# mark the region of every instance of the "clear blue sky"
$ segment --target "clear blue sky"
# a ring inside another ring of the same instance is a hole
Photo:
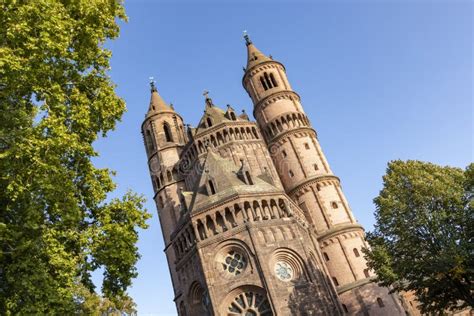
[[[215,103],[223,107],[229,103],[252,114],[252,104],[241,84],[247,54],[241,32],[246,29],[257,47],[284,64],[293,87],[301,95],[303,105],[319,135],[320,141],[334,172],[341,178],[344,191],[357,218],[368,230],[372,229],[374,208],[372,200],[378,193],[387,162],[394,159],[419,159],[445,165],[464,167],[473,159],[473,105],[472,4],[468,1],[395,1],[240,1],[185,2],[181,1],[129,0],[126,5],[129,22],[123,25],[120,38],[108,45],[113,52],[111,77],[118,84],[117,93],[126,100],[128,109],[117,129],[107,139],[99,141],[96,147],[102,156],[95,161],[98,166],[111,168],[117,171],[118,195],[130,188],[148,197],[147,207],[154,216],[149,222],[150,229],[141,233],[139,247],[142,257],[138,264],[139,275],[129,292],[137,302],[140,315],[176,315],[171,284],[162,241],[140,129],[149,101],[148,76],[155,76],[159,91],[166,101],[172,102],[188,123],[196,124],[204,108],[202,90],[208,89]]]

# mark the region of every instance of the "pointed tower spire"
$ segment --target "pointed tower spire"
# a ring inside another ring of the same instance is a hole
[[[247,65],[246,70],[247,70],[262,62],[271,61],[272,59],[263,54],[260,50],[256,48],[252,41],[251,41],[247,31],[244,31],[244,38],[246,43],[248,55]]]
[[[150,77],[150,88],[151,94],[150,103],[147,115],[148,116],[161,112],[166,111],[174,111],[173,108],[164,101],[157,91],[156,82],[153,77]]]

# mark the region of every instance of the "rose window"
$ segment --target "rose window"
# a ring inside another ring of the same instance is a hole
[[[238,275],[241,274],[246,267],[247,263],[245,256],[244,257],[241,253],[234,251],[230,251],[225,258],[223,263],[223,269],[229,273],[234,275]]]
[[[270,305],[267,299],[264,295],[252,292],[245,292],[237,296],[228,308],[227,316],[273,316],[273,313],[270,307]]]
[[[283,281],[289,281],[293,279],[294,273],[294,272],[291,266],[288,264],[284,262],[277,262],[275,265],[275,273],[278,278]]]

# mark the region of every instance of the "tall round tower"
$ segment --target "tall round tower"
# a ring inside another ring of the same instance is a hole
[[[171,242],[171,236],[177,227],[181,211],[180,193],[184,186],[184,181],[177,171],[177,166],[182,148],[187,141],[187,136],[184,131],[184,127],[183,120],[179,114],[175,112],[172,106],[167,104],[158,93],[154,82],[151,82],[151,97],[148,111],[142,124],[141,128],[147,154],[149,170],[154,190],[154,198],[157,208],[165,245],[165,250],[170,267],[176,259],[176,255],[170,246]],[[177,281],[176,270],[170,269],[173,282],[175,285]]]
[[[403,315],[404,313],[397,297],[390,295],[388,289],[377,286],[373,281],[374,274],[368,270],[361,249],[367,246],[364,240],[364,229],[356,222],[341,188],[339,178],[333,174],[319,144],[317,135],[304,111],[298,94],[292,90],[283,64],[268,57],[258,50],[246,34],[245,38],[248,54],[248,60],[243,79],[243,85],[254,103],[254,115],[266,141],[276,168],[286,192],[290,197],[304,212],[320,245],[322,255],[345,311],[350,314],[373,315]]]

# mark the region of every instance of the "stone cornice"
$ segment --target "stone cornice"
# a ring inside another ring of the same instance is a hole
[[[258,69],[259,68],[264,68],[264,66],[272,64],[276,64],[282,67],[282,68],[286,73],[286,69],[284,65],[280,62],[273,60],[268,60],[255,65],[252,67],[248,69],[245,69],[245,73],[242,79],[242,84],[245,89],[245,82],[249,76],[252,76],[259,72]]]
[[[180,179],[180,180],[173,181],[164,185],[162,185],[158,191],[154,194],[153,198],[155,201],[156,196],[164,189],[169,186],[174,185],[178,183],[186,181],[184,179]]]
[[[292,196],[298,191],[305,188],[305,187],[309,186],[314,183],[320,182],[326,180],[334,180],[340,183],[340,179],[336,176],[332,175],[321,175],[319,176],[314,176],[308,179],[303,180],[302,182],[298,183],[287,191],[289,196],[291,197]]]
[[[210,127],[212,128],[206,128],[202,133],[198,133],[194,135],[193,136],[194,140],[198,140],[198,139],[208,135],[216,132],[221,129],[224,130],[226,126],[227,127],[233,127],[237,126],[248,127],[248,126],[257,127],[257,126],[256,122],[252,121],[225,121]]]
[[[300,97],[295,91],[291,90],[281,90],[279,91],[271,94],[265,97],[256,103],[253,112],[255,118],[256,116],[256,111],[261,109],[259,108],[263,106],[265,107],[272,103],[273,103],[280,99],[285,97],[291,100],[292,100],[292,97],[296,97],[297,100],[300,101]]]
[[[274,145],[276,143],[286,136],[295,134],[299,132],[303,132],[305,131],[314,133],[314,135],[316,138],[317,140],[317,133],[315,129],[311,127],[299,127],[291,129],[290,129],[280,133],[271,140],[268,142],[268,146]]]
[[[363,286],[370,283],[375,282],[376,278],[377,277],[372,277],[368,278],[360,280],[341,286],[337,287],[337,291],[338,295],[353,289],[356,288]]]
[[[183,123],[183,118],[177,112],[170,110],[166,110],[168,111],[161,111],[150,116],[146,116],[144,120],[141,125],[141,129],[143,133],[143,128],[145,123],[146,123],[156,116],[164,114],[171,114],[180,118]]]
[[[360,224],[356,224],[350,223],[351,224],[347,224],[337,225],[323,233],[324,234],[318,234],[317,237],[318,241],[321,242],[325,240],[336,236],[341,234],[345,232],[354,231],[360,231],[360,230],[364,231],[364,229]]]
[[[185,145],[174,143],[169,143],[169,145],[166,145],[158,149],[155,149],[152,153],[148,158],[148,163],[150,163],[151,159],[158,154],[159,151],[162,151],[166,149],[177,147],[179,148],[183,148],[184,146]]]

